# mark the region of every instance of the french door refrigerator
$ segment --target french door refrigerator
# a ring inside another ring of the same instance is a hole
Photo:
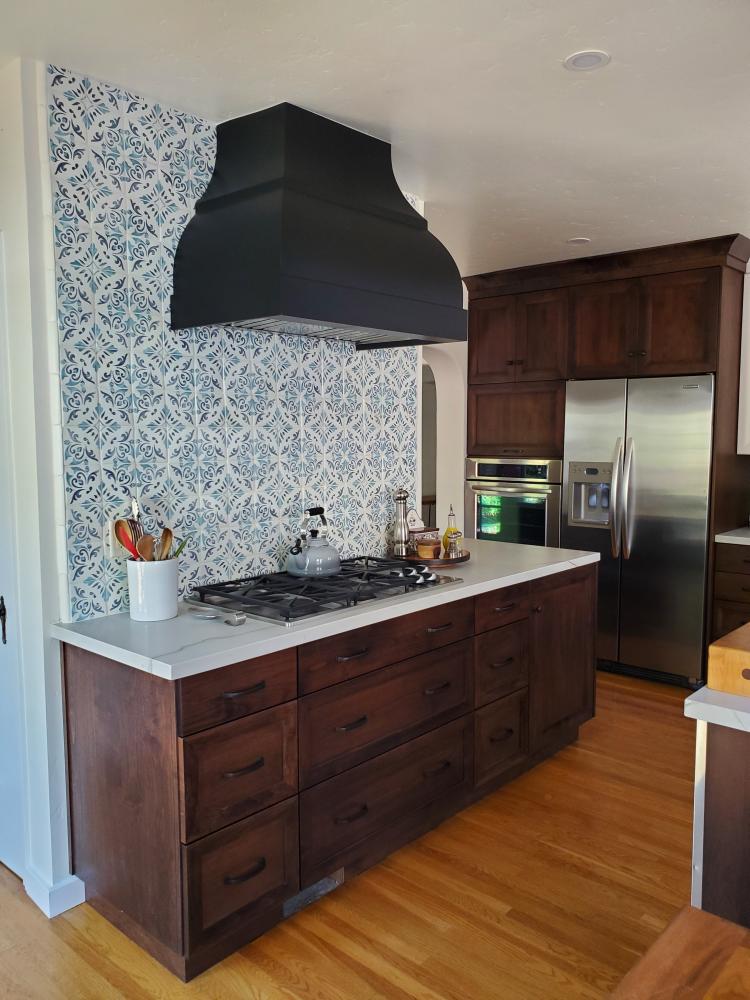
[[[699,683],[703,670],[706,569],[714,383],[713,374],[681,377],[572,381],[567,383],[561,525],[561,546],[600,552],[598,655],[602,665],[688,684]]]

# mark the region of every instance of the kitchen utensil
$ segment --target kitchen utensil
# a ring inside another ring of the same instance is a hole
[[[136,543],[136,548],[142,559],[148,562],[154,561],[154,552],[155,540],[153,535],[147,534],[140,537]]]
[[[314,507],[306,510],[300,534],[287,557],[287,572],[294,576],[330,576],[340,572],[340,559],[338,551],[327,539],[327,523],[323,507]],[[316,516],[320,519],[321,529],[312,529],[307,537],[307,526],[311,518]]]
[[[162,532],[161,538],[157,549],[156,560],[161,561],[168,558],[173,542],[173,533],[171,529],[167,527],[165,527]]]
[[[408,554],[409,528],[407,518],[407,509],[408,493],[405,489],[401,488],[395,491],[393,496],[396,508],[396,513],[393,531],[393,554],[397,557],[404,557]]]
[[[180,556],[184,549],[188,540],[186,536],[180,543],[178,547],[174,553],[171,559],[176,560]]]
[[[133,542],[130,529],[126,519],[119,519],[115,521],[115,534],[118,541],[122,547],[126,549],[135,560],[139,560],[140,556]]]
[[[463,537],[462,532],[458,531],[450,537],[445,557],[451,560],[459,558],[462,554],[462,550],[460,544]]]
[[[421,541],[417,543],[416,548],[417,554],[422,558],[434,559],[439,557],[441,549],[441,544],[439,538],[438,539],[432,540]]]

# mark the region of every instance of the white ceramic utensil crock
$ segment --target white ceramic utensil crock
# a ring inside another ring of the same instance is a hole
[[[150,622],[166,620],[177,616],[178,587],[178,559],[167,559],[159,561],[141,561],[129,560],[127,564],[130,610],[130,618],[136,621]]]

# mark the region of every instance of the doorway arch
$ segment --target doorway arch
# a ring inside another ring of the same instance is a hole
[[[436,405],[436,460],[435,464],[436,526],[442,530],[447,523],[449,508],[453,506],[459,528],[464,531],[464,483],[467,399],[467,348],[465,343],[425,346],[422,350],[422,364],[429,366],[434,376]]]

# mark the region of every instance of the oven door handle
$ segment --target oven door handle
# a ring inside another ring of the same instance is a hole
[[[471,490],[475,493],[479,494],[500,495],[551,495],[554,491],[554,487],[538,487],[534,486],[522,487],[511,486],[491,488],[487,486],[478,486],[471,484]]]

